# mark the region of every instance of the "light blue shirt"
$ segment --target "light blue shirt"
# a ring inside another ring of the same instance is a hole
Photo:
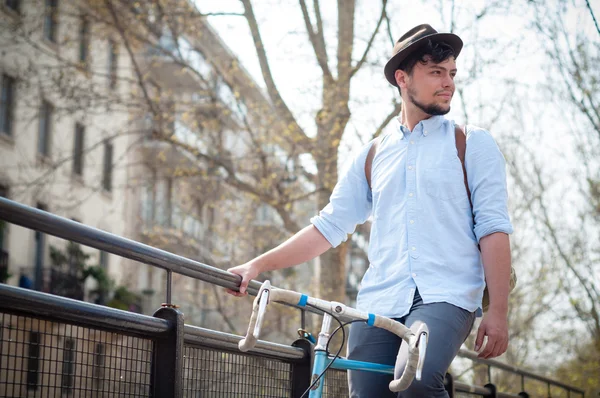
[[[473,207],[472,213],[465,185],[461,162],[457,155],[455,140],[455,123],[440,116],[435,116],[419,123],[412,132],[398,123],[397,129],[383,136],[372,164],[372,192],[369,188],[364,169],[366,158],[373,141],[364,146],[341,177],[333,191],[329,204],[310,222],[320,231],[333,247],[340,245],[357,226],[373,216],[368,255],[370,265],[363,278],[357,299],[357,307],[361,310],[389,317],[401,317],[409,313],[416,287],[425,303],[446,302],[472,312],[480,310],[485,283],[483,266],[478,246],[479,240],[487,235],[498,232],[510,234],[513,230],[508,214],[505,160],[491,134],[480,128],[468,126],[465,162]]]

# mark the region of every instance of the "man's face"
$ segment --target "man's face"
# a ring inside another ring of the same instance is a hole
[[[402,74],[398,82],[403,92],[407,94],[408,100],[425,113],[429,115],[442,115],[447,114],[450,110],[451,100],[455,91],[454,78],[456,74],[456,63],[453,56],[441,63],[436,64],[428,60],[426,64],[418,62],[414,67],[410,76],[402,71],[396,72]]]

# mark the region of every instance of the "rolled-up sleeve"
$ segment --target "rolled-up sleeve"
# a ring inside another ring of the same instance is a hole
[[[367,155],[373,140],[361,149],[348,168],[343,172],[330,197],[329,203],[314,217],[310,221],[323,235],[334,248],[346,240],[349,234],[353,233],[357,225],[365,222],[371,214],[372,204],[371,194],[366,179],[364,168]]]
[[[474,232],[478,242],[484,237],[493,233],[500,232],[511,234],[513,230],[508,211],[508,196],[505,160],[497,144],[489,132],[481,129],[475,129],[469,132],[467,139],[467,148],[465,158],[465,164],[471,196],[475,223]]]

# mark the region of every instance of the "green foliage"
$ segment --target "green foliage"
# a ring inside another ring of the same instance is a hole
[[[576,386],[586,391],[586,396],[593,397],[600,395],[600,341],[595,342],[590,342],[581,346],[577,351],[574,358],[560,366],[555,373],[555,377],[570,385]]]
[[[129,290],[124,286],[119,286],[115,287],[115,282],[108,274],[105,268],[100,265],[87,265],[90,255],[84,252],[79,244],[72,242],[68,242],[65,251],[50,245],[50,257],[52,266],[61,271],[67,272],[71,275],[75,276],[79,284],[83,285],[90,277],[96,281],[96,288],[90,292],[95,296],[95,302],[102,305],[108,297],[112,297],[106,304],[107,306],[128,311],[137,311],[141,300],[139,296]]]
[[[113,297],[107,304],[107,306],[127,311],[134,311],[138,306],[140,301],[140,297],[136,294],[130,291],[124,286],[118,286],[115,291]]]
[[[13,274],[9,273],[7,266],[6,268],[0,268],[0,283],[5,283],[9,280],[8,279],[12,277],[12,275]]]

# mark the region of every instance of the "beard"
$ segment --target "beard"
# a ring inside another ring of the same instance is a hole
[[[432,116],[443,115],[447,114],[450,110],[450,105],[446,109],[441,106],[437,104],[424,104],[416,100],[416,91],[410,87],[407,91],[409,99],[413,104],[425,113]]]

